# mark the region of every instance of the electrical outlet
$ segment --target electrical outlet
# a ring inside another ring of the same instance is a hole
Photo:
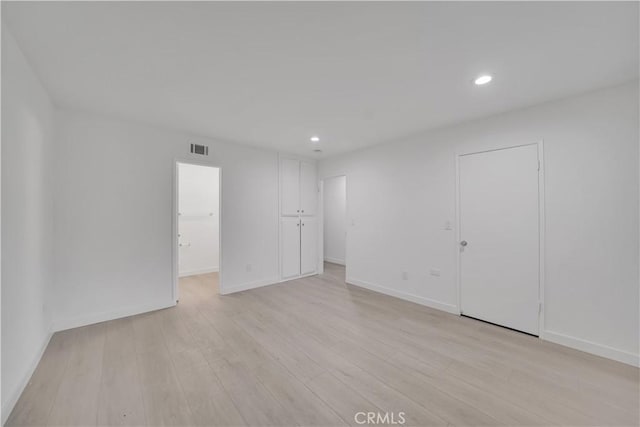
[[[441,275],[441,271],[438,269],[430,269],[430,274],[433,276],[439,277]]]
[[[246,264],[246,268],[245,266],[246,272],[251,272],[252,270],[252,265],[250,264]]]
[[[404,271],[403,273],[402,271],[402,279],[404,280],[408,280],[408,272]]]

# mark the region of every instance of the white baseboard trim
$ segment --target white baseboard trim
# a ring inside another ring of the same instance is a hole
[[[219,267],[211,267],[211,268],[195,270],[180,272],[179,273],[179,277],[186,277],[195,275],[206,274],[215,272],[219,272]]]
[[[38,365],[53,335],[53,331],[50,331],[45,338],[39,350],[31,362],[27,371],[18,385],[10,394],[9,399],[2,405],[1,412],[1,425],[5,424],[11,412],[30,380]]]
[[[640,367],[640,355],[632,353],[589,341],[569,336],[556,332],[545,330],[542,339],[571,348],[575,349],[630,365]],[[347,283],[377,292],[409,301],[454,314],[460,314],[458,308],[454,305],[441,302],[391,289],[354,278],[346,278]]]
[[[456,305],[446,303],[411,294],[374,284],[361,280],[347,277],[346,282],[353,285],[394,297],[443,311],[454,314],[459,315],[460,313]]]
[[[319,274],[316,270],[316,272],[308,273],[303,275],[292,277],[281,279],[279,279],[278,283],[282,283],[286,282],[293,281],[304,278],[318,275]]]
[[[339,259],[327,257],[324,257],[324,261],[327,262],[344,266],[346,265],[344,259]]]
[[[318,274],[317,272],[307,274],[303,275],[285,279],[279,279],[281,278],[262,280],[256,281],[245,284],[237,285],[225,289],[221,289],[220,292],[221,295],[228,295],[234,293],[257,288],[290,281],[296,280],[307,277],[314,276]]]
[[[243,284],[231,286],[232,287],[225,287],[224,289],[220,289],[220,295],[228,295],[234,293],[266,286],[282,282],[280,279],[274,278],[276,279],[270,279],[260,280]]]
[[[171,307],[176,305],[176,301],[170,301],[166,302],[158,302],[131,307],[110,311],[81,316],[69,319],[61,319],[54,321],[53,330],[55,332],[74,328],[102,322],[149,312]]]
[[[640,367],[640,355],[631,353],[626,351],[574,337],[551,331],[545,330],[543,339],[551,342],[582,351],[637,367]]]

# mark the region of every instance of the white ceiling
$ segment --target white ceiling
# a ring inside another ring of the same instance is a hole
[[[58,105],[94,111],[234,141],[309,155],[313,147],[308,138],[317,133],[325,156],[375,144],[429,128],[480,117],[638,78],[638,2],[503,2],[409,3],[377,2],[223,3],[201,2],[2,2],[3,18]],[[473,86],[472,79],[484,72],[495,74],[494,82],[484,87]]]

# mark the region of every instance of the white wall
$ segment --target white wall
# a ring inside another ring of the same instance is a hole
[[[327,261],[344,265],[345,263],[346,237],[346,176],[331,177],[323,181],[323,214],[324,260]]]
[[[445,222],[455,220],[455,150],[526,143],[544,140],[546,189],[546,237],[545,338],[633,364],[638,364],[639,328],[639,261],[638,86],[636,82],[572,98],[434,131],[319,162],[320,177],[347,174],[349,261],[346,275],[350,282],[370,287],[456,313],[455,256],[457,248],[454,230],[445,230]],[[441,277],[429,275],[430,268],[441,269]],[[402,280],[401,271],[408,271],[408,280]]]
[[[221,168],[222,194],[222,293],[278,282],[278,157],[276,152],[229,144],[85,113],[58,111],[56,117],[56,196],[55,261],[56,270],[55,329],[61,329],[172,305],[173,188],[175,160],[205,162]],[[189,146],[191,142],[209,144],[209,157],[189,154]]]
[[[52,105],[46,93],[10,34],[3,24],[2,35],[2,180],[2,268],[2,364],[1,369],[2,419],[4,423],[37,363],[50,337],[50,311],[48,303],[53,276],[52,263],[53,207],[51,179],[52,133]]]
[[[179,258],[179,276],[185,276],[214,272],[219,270],[219,169],[215,168],[191,164],[180,163],[178,167],[179,179],[179,233],[180,237]]]

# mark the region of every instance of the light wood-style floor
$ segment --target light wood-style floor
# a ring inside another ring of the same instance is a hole
[[[30,382],[8,420],[8,425],[250,425],[311,426],[358,425],[353,417],[358,412],[393,412],[396,421],[402,411],[408,425],[638,425],[638,369],[548,343],[505,329],[430,309],[344,284],[344,268],[327,263],[326,274],[226,296],[217,295],[215,274],[190,277],[180,281],[181,299],[177,307],[123,319],[56,333]]]

